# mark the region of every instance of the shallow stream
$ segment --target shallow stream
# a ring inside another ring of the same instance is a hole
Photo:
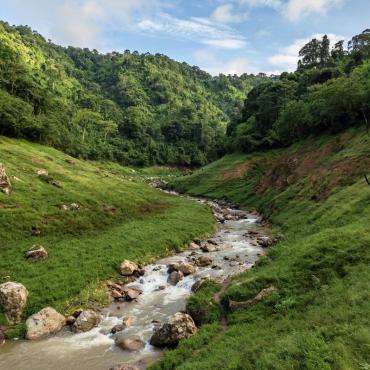
[[[52,337],[37,341],[8,341],[4,346],[0,347],[0,370],[107,370],[111,367],[120,363],[133,363],[144,368],[160,354],[160,350],[154,348],[148,342],[153,332],[154,321],[164,322],[170,316],[177,312],[185,309],[187,299],[191,293],[191,287],[200,277],[209,277],[221,280],[251,267],[264,251],[256,242],[252,232],[258,232],[261,236],[269,232],[260,224],[258,215],[248,214],[223,204],[202,199],[190,198],[196,201],[206,204],[212,208],[216,215],[224,214],[229,215],[223,223],[219,222],[217,231],[211,240],[217,244],[218,251],[208,253],[203,252],[199,249],[186,251],[173,256],[161,259],[145,267],[145,275],[129,285],[139,286],[143,292],[136,302],[114,302],[102,312],[103,318],[99,326],[88,332],[79,334],[73,334],[67,329]],[[195,274],[186,276],[177,285],[173,286],[167,283],[167,265],[172,262],[186,261],[203,253],[212,259],[212,266],[206,267],[198,267]],[[125,329],[125,333],[140,335],[146,343],[145,348],[136,352],[124,351],[114,345],[114,335],[110,334],[111,327],[121,323],[123,317],[132,317],[134,321],[129,328]]]

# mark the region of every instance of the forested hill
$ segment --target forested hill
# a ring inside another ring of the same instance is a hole
[[[255,87],[249,93],[244,106],[241,119],[233,121],[228,129],[229,152],[240,151],[249,152],[287,146],[312,136],[318,136],[327,133],[337,133],[355,125],[365,125],[370,132],[370,29],[366,29],[361,33],[352,37],[346,46],[343,40],[333,44],[326,34],[321,40],[313,39],[301,48],[299,55],[300,59],[297,70],[293,73],[282,73],[277,80],[270,80]]]
[[[92,50],[57,46],[26,26],[14,27],[0,21],[0,134],[42,142],[81,158],[115,160],[121,163],[143,165],[159,163],[186,165],[201,165],[216,158],[224,148],[226,127],[231,120],[237,120],[241,112],[245,97],[252,87],[267,79],[264,75],[223,76],[213,77],[197,67],[192,67],[185,63],[179,63],[163,55],[153,55],[127,51],[120,53],[114,52],[104,55]]]

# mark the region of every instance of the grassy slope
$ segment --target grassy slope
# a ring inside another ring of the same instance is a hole
[[[5,166],[8,175],[18,178],[12,180],[13,191],[10,197],[0,193],[0,279],[18,281],[24,284],[31,293],[24,317],[49,304],[66,313],[75,306],[84,305],[88,300],[101,298],[95,289],[99,281],[117,277],[116,268],[120,261],[126,258],[143,263],[155,256],[166,254],[171,250],[180,248],[197,236],[211,232],[213,228],[213,217],[208,209],[193,202],[163,194],[138,181],[128,181],[133,178],[140,179],[141,175],[153,175],[158,170],[134,171],[111,163],[103,164],[75,160],[75,165],[67,164],[66,155],[48,147],[0,137],[0,160]],[[34,244],[42,244],[49,252],[49,258],[46,262],[32,263],[25,260],[24,253]],[[50,176],[62,184],[63,188],[59,189],[41,180],[36,173],[40,169],[47,169]],[[62,204],[69,204],[74,202],[81,204],[82,209],[74,211],[62,211],[57,207]],[[34,225],[41,229],[41,236],[31,236],[31,229]],[[114,212],[108,212],[103,205],[116,208]],[[19,328],[14,328],[14,335],[19,333]],[[0,315],[0,323],[4,323],[4,317]]]
[[[361,130],[353,130],[340,135],[302,143],[286,149],[248,155],[230,155],[200,170],[192,175],[172,182],[175,188],[197,195],[213,197],[224,197],[237,202],[248,208],[255,207],[260,209],[284,236],[280,243],[269,251],[269,258],[265,258],[253,269],[236,277],[223,295],[223,302],[227,307],[228,299],[241,301],[253,297],[263,288],[273,284],[278,290],[253,308],[228,314],[229,328],[222,332],[217,322],[202,327],[198,335],[182,343],[177,350],[167,352],[153,369],[264,369],[370,369],[370,324],[369,320],[370,302],[369,290],[370,286],[369,252],[370,244],[370,188],[362,177],[363,173],[370,173],[370,138]],[[208,293],[199,291],[199,300]]]

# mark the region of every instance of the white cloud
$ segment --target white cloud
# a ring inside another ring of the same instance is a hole
[[[270,57],[268,61],[272,66],[278,67],[281,72],[286,71],[290,72],[296,70],[299,57],[298,58],[299,51],[304,45],[314,38],[321,39],[325,34],[312,34],[310,37],[297,39],[290,45],[286,47],[280,49],[279,53]],[[328,34],[328,38],[330,39],[332,47],[337,41],[345,39],[345,37],[340,35],[332,34]]]
[[[160,0],[125,0],[121,1],[113,0],[65,0],[61,1],[49,0],[35,0],[31,1],[25,0],[1,0],[21,19],[25,19],[26,24],[35,20],[42,23],[41,31],[48,37],[52,38],[56,42],[65,45],[71,45],[85,47],[91,47],[104,48],[105,42],[102,33],[107,29],[119,29],[132,27],[137,20],[155,13],[160,6]]]
[[[279,9],[283,3],[282,2],[281,0],[238,0],[240,4],[244,4],[249,6],[252,7],[270,7],[275,9]]]
[[[237,13],[235,9],[234,10],[234,5],[230,3],[226,3],[228,4],[223,4],[217,7],[213,12],[210,17],[210,18],[216,22],[222,23],[224,24],[235,23],[239,23],[246,19],[247,17],[247,13],[239,12]]]
[[[292,21],[296,21],[304,17],[308,16],[312,14],[325,14],[329,9],[342,3],[342,0],[289,0],[284,9],[283,13],[288,19]]]
[[[145,19],[138,23],[138,29],[146,33],[159,34],[191,40],[195,42],[224,49],[239,49],[243,48],[247,45],[246,40],[242,35],[235,30],[225,25],[219,25],[208,19],[204,18],[198,18],[194,17],[189,19],[181,19],[162,13],[156,20],[150,19]]]
[[[229,2],[233,1],[233,2],[238,4],[242,7],[245,6],[251,8],[264,7],[268,7],[280,12],[284,16],[291,21],[297,21],[305,17],[315,14],[321,15],[326,13],[330,8],[341,5],[345,0],[228,0]]]
[[[237,57],[227,60],[223,60],[223,58],[218,54],[214,48],[208,47],[196,51],[193,55],[197,63],[202,69],[206,71],[212,75],[217,75],[221,73],[226,75],[230,74],[233,75],[235,74],[240,75],[244,73],[258,73],[259,71],[254,62],[247,58],[242,56]]]

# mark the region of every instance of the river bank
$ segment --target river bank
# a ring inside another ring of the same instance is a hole
[[[164,322],[175,313],[186,309],[186,301],[191,294],[194,283],[204,278],[213,279],[221,283],[229,277],[251,267],[265,251],[256,240],[256,234],[265,236],[267,232],[266,227],[260,224],[259,216],[238,210],[223,202],[219,203],[207,200],[192,198],[192,200],[208,205],[213,211],[218,221],[218,231],[207,243],[214,245],[214,250],[209,252],[205,249],[196,248],[161,259],[145,267],[144,275],[126,286],[129,287],[139,287],[142,293],[135,302],[114,302],[101,312],[102,319],[99,325],[86,333],[72,334],[67,329],[48,339],[32,342],[28,341],[8,342],[0,350],[0,368],[22,369],[26,366],[32,370],[44,370],[54,367],[60,369],[97,370],[106,369],[120,363],[135,363],[144,368],[160,354],[160,350],[150,345],[149,341],[155,327]],[[123,351],[115,345],[115,335],[110,333],[115,325],[122,323],[122,318],[132,318],[132,323],[124,332],[126,336],[138,335],[145,344],[143,348],[134,352]],[[212,263],[206,266],[196,266],[196,271],[186,276],[175,285],[168,282],[168,265],[179,262],[193,263],[201,256],[209,258]]]

